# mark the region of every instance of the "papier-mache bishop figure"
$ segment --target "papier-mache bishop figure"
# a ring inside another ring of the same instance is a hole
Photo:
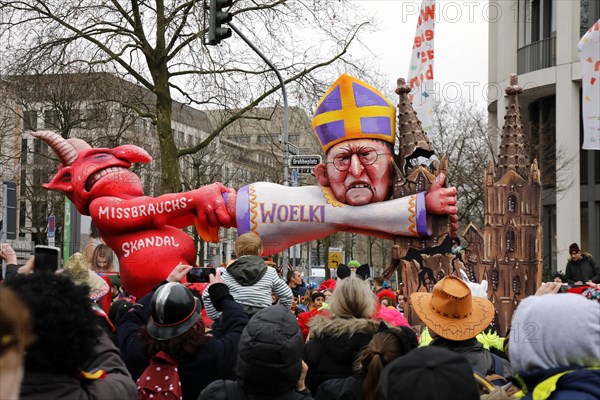
[[[442,188],[445,177],[441,174],[428,192],[390,200],[396,169],[393,163],[396,109],[378,90],[344,73],[327,91],[321,100],[313,119],[313,125],[326,155],[326,162],[315,167],[315,174],[320,186],[290,187],[264,182],[250,184],[237,191],[216,183],[183,193],[166,194],[155,198],[144,195],[140,178],[129,169],[134,162],[151,162],[151,157],[139,146],[125,145],[113,149],[93,148],[81,139],[65,139],[53,132],[33,132],[32,135],[48,143],[62,161],[57,173],[45,187],[63,192],[75,205],[80,213],[91,216],[103,239],[116,253],[120,262],[122,285],[131,295],[141,297],[169,275],[174,266],[180,263],[195,265],[196,254],[192,238],[180,229],[195,224],[203,239],[218,242],[218,228],[238,227],[238,234],[254,232],[263,239],[263,255],[274,254],[294,244],[321,238],[340,231],[346,231],[388,238],[396,236],[425,236],[430,234],[427,214],[451,214],[452,230],[456,233],[456,188]]]
[[[326,155],[326,162],[316,166],[314,172],[320,186],[286,187],[271,183],[262,182],[250,184],[238,190],[235,214],[238,233],[254,232],[262,238],[265,254],[277,253],[294,244],[317,239],[341,231],[346,231],[391,239],[395,236],[426,236],[431,234],[426,214],[452,214],[452,231],[457,232],[456,188],[442,188],[445,177],[440,175],[430,191],[390,200],[396,173],[393,156],[396,127],[396,108],[375,88],[351,76],[342,74],[326,92],[320,101],[312,121],[312,125]]]

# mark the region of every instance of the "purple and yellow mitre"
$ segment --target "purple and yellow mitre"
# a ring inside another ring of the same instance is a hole
[[[395,139],[395,123],[396,109],[378,90],[362,81],[346,74],[342,74],[325,93],[319,103],[312,121],[312,126],[318,137],[325,153],[333,146],[342,141],[367,138],[383,140],[393,144]]]

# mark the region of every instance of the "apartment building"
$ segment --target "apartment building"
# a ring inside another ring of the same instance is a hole
[[[569,244],[578,242],[583,250],[592,253],[596,258],[600,257],[600,151],[582,150],[581,93],[581,72],[577,48],[580,38],[600,17],[600,3],[596,0],[490,0],[490,9],[497,10],[496,16],[489,21],[489,98],[488,102],[489,122],[492,129],[504,125],[505,110],[508,100],[501,89],[507,86],[510,74],[516,72],[524,92],[520,95],[523,130],[528,143],[530,159],[538,158],[542,184],[543,263],[555,270],[564,270],[567,261]]]

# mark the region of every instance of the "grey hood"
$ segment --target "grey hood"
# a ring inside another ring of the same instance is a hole
[[[579,294],[549,294],[541,296],[531,296],[523,300],[518,307],[512,320],[509,342],[509,355],[511,364],[514,370],[522,374],[529,374],[537,371],[559,367],[574,366],[591,367],[600,366],[600,302],[589,300]]]

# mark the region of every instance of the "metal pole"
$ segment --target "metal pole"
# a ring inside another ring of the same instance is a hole
[[[284,105],[284,136],[283,140],[284,144],[284,172],[283,185],[289,186],[289,175],[288,171],[289,159],[289,141],[288,130],[289,126],[288,113],[288,101],[285,83],[279,71],[253,43],[234,25],[230,21],[228,24],[234,32],[244,40],[252,50],[260,56],[276,74],[281,86]]]
[[[276,74],[281,86],[284,105],[284,136],[283,140],[284,144],[284,169],[283,186],[289,186],[289,175],[288,171],[289,159],[289,141],[288,130],[289,126],[288,117],[288,101],[285,83],[278,69],[270,61],[235,25],[230,22],[227,23],[233,31],[257,54],[262,58],[265,62]],[[282,271],[283,278],[286,279],[288,270],[289,248],[283,252]]]

